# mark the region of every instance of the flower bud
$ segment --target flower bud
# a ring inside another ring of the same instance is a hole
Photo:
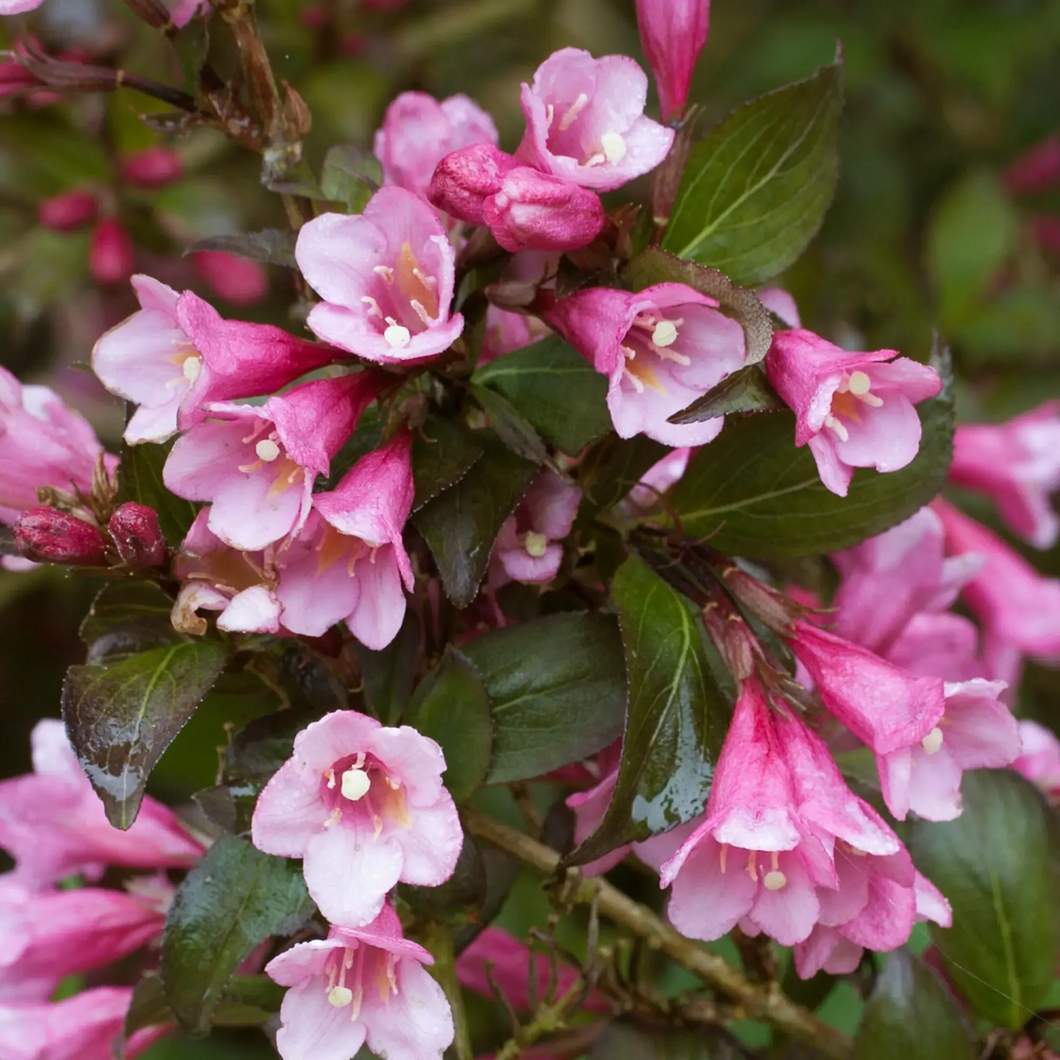
[[[38,221],[43,227],[56,231],[69,231],[81,228],[95,220],[98,212],[98,201],[95,193],[82,189],[72,189],[45,200],[38,205]]]
[[[108,528],[122,562],[134,569],[161,565],[165,558],[166,545],[160,529],[158,516],[154,509],[135,502],[126,502],[119,507],[110,518]]]
[[[13,527],[15,541],[21,556],[32,561],[96,566],[105,564],[106,541],[98,528],[75,515],[47,506],[35,506],[22,512]]]
[[[766,626],[778,633],[786,633],[797,620],[807,613],[808,609],[777,590],[764,583],[739,567],[730,566],[720,571],[726,586],[743,607]]]
[[[484,217],[498,243],[505,249],[514,253],[524,250],[567,250],[585,246],[599,234],[605,223],[603,207],[596,193],[558,177],[542,173],[532,168],[520,167],[510,171],[504,178],[498,191],[484,202]]]
[[[137,187],[151,189],[159,188],[179,180],[183,173],[183,164],[179,155],[171,149],[164,147],[152,147],[129,156],[122,160],[120,166],[123,178],[129,183]]]
[[[636,0],[638,26],[645,55],[655,77],[663,120],[667,121],[684,110],[696,61],[706,41],[709,28],[710,0]]]
[[[125,227],[116,218],[105,218],[98,223],[92,236],[88,258],[89,271],[93,279],[100,284],[117,284],[128,280],[134,270],[135,254],[131,239]]]
[[[508,172],[520,167],[518,160],[488,143],[477,143],[450,153],[438,165],[431,180],[427,196],[431,203],[453,217],[473,224],[486,225],[484,209],[486,199],[500,190],[503,179]]]
[[[215,295],[235,305],[251,305],[263,299],[268,294],[268,276],[264,267],[257,262],[222,251],[201,251],[192,255],[193,266]]]

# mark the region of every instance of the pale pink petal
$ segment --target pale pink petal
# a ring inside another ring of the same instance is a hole
[[[360,582],[360,593],[354,611],[346,617],[347,625],[355,638],[371,650],[380,650],[390,644],[400,629],[404,618],[406,602],[394,546],[388,545],[377,550],[374,557],[358,559],[354,573]]]
[[[296,944],[275,957],[266,965],[264,970],[273,981],[283,986],[292,987],[312,976],[320,975],[324,972],[326,960],[331,951],[344,945],[340,940],[330,939],[316,939]]]
[[[758,885],[756,898],[749,915],[751,920],[765,933],[784,946],[791,946],[806,939],[812,930],[819,914],[819,905],[813,884],[797,853],[780,854],[779,866],[786,878],[785,886],[772,891],[762,884]],[[759,871],[763,871],[765,866],[760,866]]]
[[[263,585],[257,585],[242,591],[234,596],[217,621],[218,628],[228,631],[238,632],[275,633],[279,631],[280,604],[273,592]]]
[[[295,757],[286,761],[269,781],[258,797],[252,820],[252,841],[259,850],[273,855],[297,858],[303,856],[310,837],[322,828],[328,814],[319,793],[320,776],[304,768]]]
[[[403,882],[423,886],[438,886],[452,876],[463,845],[464,834],[452,799],[444,789],[435,805],[411,809],[412,823],[407,830],[395,829],[391,836],[400,846],[404,859],[400,877]]]
[[[745,870],[742,851],[730,850],[731,859],[726,872],[722,873],[720,861],[721,847],[712,838],[707,838],[692,850],[674,879],[667,914],[672,924],[687,937],[709,941],[726,935],[752,908],[758,887]]]
[[[887,392],[881,407],[875,408],[858,423],[847,424],[849,439],[837,439],[833,444],[840,460],[853,467],[874,467],[881,472],[893,472],[910,464],[918,452],[921,435],[921,423],[914,407],[902,394]]]
[[[350,1009],[332,1006],[328,1000],[326,979],[313,977],[290,988],[284,996],[280,1011],[281,1026],[276,1035],[276,1047],[283,1060],[349,1060],[357,1054],[365,1040],[365,1028],[363,1022],[350,1020]]]
[[[390,1060],[440,1060],[443,1052],[453,1041],[454,1027],[449,1003],[441,987],[420,964],[410,960],[400,960],[396,969],[398,990],[385,1004],[365,1004],[362,1018],[367,1031],[368,1046],[373,1052]]]
[[[433,805],[444,792],[441,776],[446,767],[444,755],[438,744],[409,726],[376,728],[367,738],[362,750],[375,754],[385,764],[389,775],[400,780],[407,790],[407,802],[410,807],[424,807]]]

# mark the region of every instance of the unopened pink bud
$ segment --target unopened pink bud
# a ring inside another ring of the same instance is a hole
[[[22,512],[13,527],[14,537],[21,556],[32,561],[96,566],[105,564],[105,539],[98,528],[74,515],[49,506],[35,506]]]
[[[174,151],[165,147],[152,147],[129,156],[121,161],[121,174],[127,182],[141,188],[159,188],[179,180],[183,173],[183,164],[179,155]]]
[[[636,0],[638,26],[645,55],[655,77],[663,120],[667,121],[684,110],[696,61],[706,41],[709,28],[710,0]]]
[[[126,502],[119,507],[110,518],[108,528],[120,558],[128,567],[137,568],[157,566],[164,562],[166,546],[159,524],[158,516],[154,509],[135,502]]]
[[[38,220],[41,225],[55,231],[70,231],[83,227],[95,220],[98,210],[98,201],[95,193],[82,189],[74,189],[59,194],[43,201],[38,206]]]
[[[135,261],[135,252],[130,236],[121,222],[114,218],[105,218],[98,223],[93,234],[89,250],[88,263],[91,276],[98,284],[117,284],[128,280],[133,272]]]
[[[1015,194],[1022,194],[1038,191],[1060,182],[1060,134],[1055,134],[1037,144],[1014,160],[1003,173],[1003,180],[1008,192]]]
[[[473,224],[486,225],[484,209],[486,198],[500,191],[505,174],[521,166],[518,160],[488,143],[477,143],[450,153],[438,165],[431,180],[428,197],[432,204],[453,217]]]
[[[268,276],[264,267],[257,262],[221,251],[201,251],[192,255],[193,265],[200,276],[217,296],[235,305],[251,305],[263,299],[268,294]]]
[[[499,245],[513,253],[525,250],[569,250],[585,246],[597,236],[605,224],[604,209],[597,194],[562,178],[542,173],[532,168],[520,167],[510,171],[503,179],[500,189],[484,202],[484,217]]]

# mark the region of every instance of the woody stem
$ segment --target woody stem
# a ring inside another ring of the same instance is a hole
[[[848,1060],[852,1047],[848,1038],[787,997],[776,983],[756,984],[718,955],[681,935],[649,909],[633,900],[603,879],[572,880],[571,901],[588,905],[596,896],[599,912],[630,933],[641,938],[736,1003],[740,1017],[767,1021],[791,1037],[807,1043],[832,1060]],[[516,857],[525,864],[546,875],[555,874],[561,858],[557,852],[526,835],[472,808],[464,810],[464,823],[471,833]]]

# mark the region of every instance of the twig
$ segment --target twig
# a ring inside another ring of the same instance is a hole
[[[634,901],[603,879],[581,880],[576,888],[571,887],[571,900],[579,904],[590,904],[597,895],[600,913],[634,935],[644,938],[648,943],[737,1003],[743,1017],[763,1019],[792,1037],[810,1045],[832,1060],[848,1060],[852,1046],[845,1036],[787,997],[775,983],[757,985],[748,980],[741,971],[716,954],[681,935],[646,907]],[[548,876],[555,873],[561,859],[556,851],[476,810],[468,808],[463,819],[471,833],[513,855],[525,864]]]

